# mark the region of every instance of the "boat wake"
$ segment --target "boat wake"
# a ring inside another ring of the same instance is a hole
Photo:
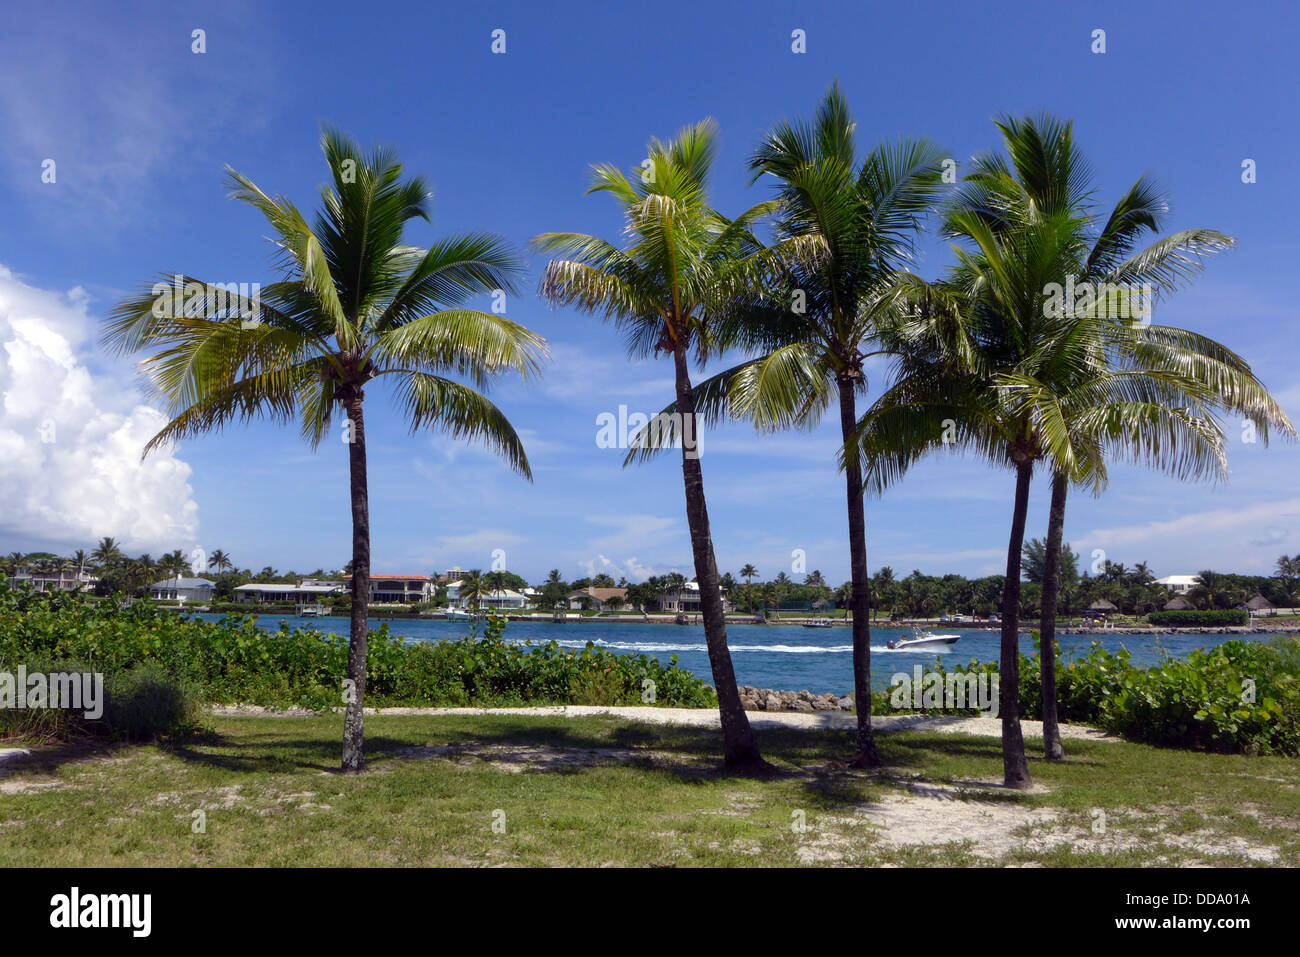
[[[921,654],[925,655],[946,654],[953,650],[953,645],[925,645],[921,646],[890,648],[886,646],[873,646],[869,647],[872,653],[889,654]]]
[[[687,652],[705,652],[708,646],[702,641],[693,643],[671,642],[628,642],[593,639],[592,644],[604,650],[640,653]],[[728,642],[731,653],[758,652],[785,654],[807,654],[846,653],[852,651],[852,645],[811,645],[769,644],[753,645]],[[559,647],[582,649],[588,642],[573,640],[556,640]],[[533,645],[546,644],[548,639],[532,638]],[[524,639],[518,639],[521,644]]]

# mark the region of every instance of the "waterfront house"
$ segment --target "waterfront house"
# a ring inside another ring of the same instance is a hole
[[[49,593],[58,591],[75,592],[92,590],[99,578],[84,569],[79,571],[73,568],[51,571],[20,572],[13,577],[15,582],[24,581],[30,582],[36,592]]]
[[[345,594],[346,590],[342,582],[308,579],[295,584],[289,583],[250,583],[233,588],[236,602],[268,604],[274,603],[314,604],[329,596]]]
[[[668,613],[679,613],[696,614],[700,613],[700,602],[699,585],[695,580],[685,582],[681,589],[662,593],[658,600],[658,611]],[[731,613],[732,607],[724,591],[722,596],[723,612]]]
[[[1198,585],[1199,581],[1197,575],[1171,575],[1162,578],[1156,579],[1155,583],[1178,595],[1184,595],[1191,591]]]
[[[187,601],[206,602],[211,600],[214,594],[215,583],[205,578],[190,578],[178,576],[155,583],[148,587],[149,598],[165,601]]]
[[[569,609],[593,608],[598,611],[612,610],[627,606],[627,589],[616,587],[590,587],[574,591],[565,596]]]
[[[429,575],[383,575],[373,574],[370,580],[370,601],[377,603],[421,603],[433,601],[433,581]],[[347,576],[350,582],[351,576]]]

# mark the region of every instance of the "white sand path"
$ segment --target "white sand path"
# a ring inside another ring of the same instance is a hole
[[[421,708],[399,707],[365,710],[367,714],[419,716],[497,715],[575,718],[604,715],[647,724],[716,728],[720,725],[717,710],[639,706],[569,706],[492,708]],[[1001,720],[994,718],[908,715],[872,715],[873,729],[882,733],[906,730],[1001,737]],[[763,729],[822,730],[852,730],[856,728],[856,715],[843,712],[766,712],[748,711],[752,727]],[[255,706],[214,706],[214,713],[223,716],[300,716],[313,713],[297,709],[277,711]],[[1107,741],[1120,741],[1100,730],[1084,726],[1061,724],[1061,738]],[[1042,737],[1042,722],[1021,720],[1022,732],[1026,738]]]

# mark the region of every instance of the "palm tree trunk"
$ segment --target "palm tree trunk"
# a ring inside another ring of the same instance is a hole
[[[727,641],[720,586],[712,542],[700,461],[693,394],[684,347],[677,347],[674,351],[677,403],[682,418],[684,434],[689,421],[695,441],[691,449],[682,441],[682,462],[687,516],[710,666],[719,703],[720,721],[724,747],[724,766],[734,769],[752,769],[765,765],[756,744],[748,718],[741,702]]]
[[[352,515],[352,589],[350,641],[347,669],[348,689],[346,696],[342,768],[346,772],[364,771],[363,741],[364,733],[363,702],[366,680],[370,562],[370,544],[367,471],[362,389],[357,388],[344,402],[352,429],[349,447],[350,487]]]
[[[1033,463],[1027,462],[1016,466],[1017,478],[1013,520],[1008,550],[1002,609],[1000,681],[1000,706],[1002,725],[1002,745],[1004,764],[1004,787],[1023,789],[1031,786],[1018,707],[1019,673],[1019,619],[1021,564],[1023,541]]]
[[[1040,645],[1040,657],[1044,748],[1045,758],[1052,760],[1064,758],[1058,719],[1055,649],[1055,635],[1060,578],[1061,551],[1068,484],[1067,478],[1061,472],[1053,472],[1042,595]]]
[[[851,591],[854,698],[857,719],[856,754],[852,763],[859,767],[880,765],[871,726],[870,633],[869,605],[870,599],[867,559],[862,470],[857,458],[849,456],[849,439],[856,425],[854,378],[840,377],[839,394],[842,434],[846,452],[846,492],[851,570]]]

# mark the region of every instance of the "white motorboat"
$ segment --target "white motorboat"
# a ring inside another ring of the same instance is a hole
[[[448,608],[445,614],[446,620],[475,620],[478,616],[474,613],[465,609],[453,608]]]
[[[830,628],[834,627],[834,623],[830,620],[825,618],[818,618],[803,623],[803,627],[808,628]]]
[[[891,649],[898,650],[917,648],[928,648],[948,646],[956,643],[962,637],[957,634],[936,634],[918,627],[913,629],[912,637],[902,635],[897,639],[888,641],[886,646]]]

